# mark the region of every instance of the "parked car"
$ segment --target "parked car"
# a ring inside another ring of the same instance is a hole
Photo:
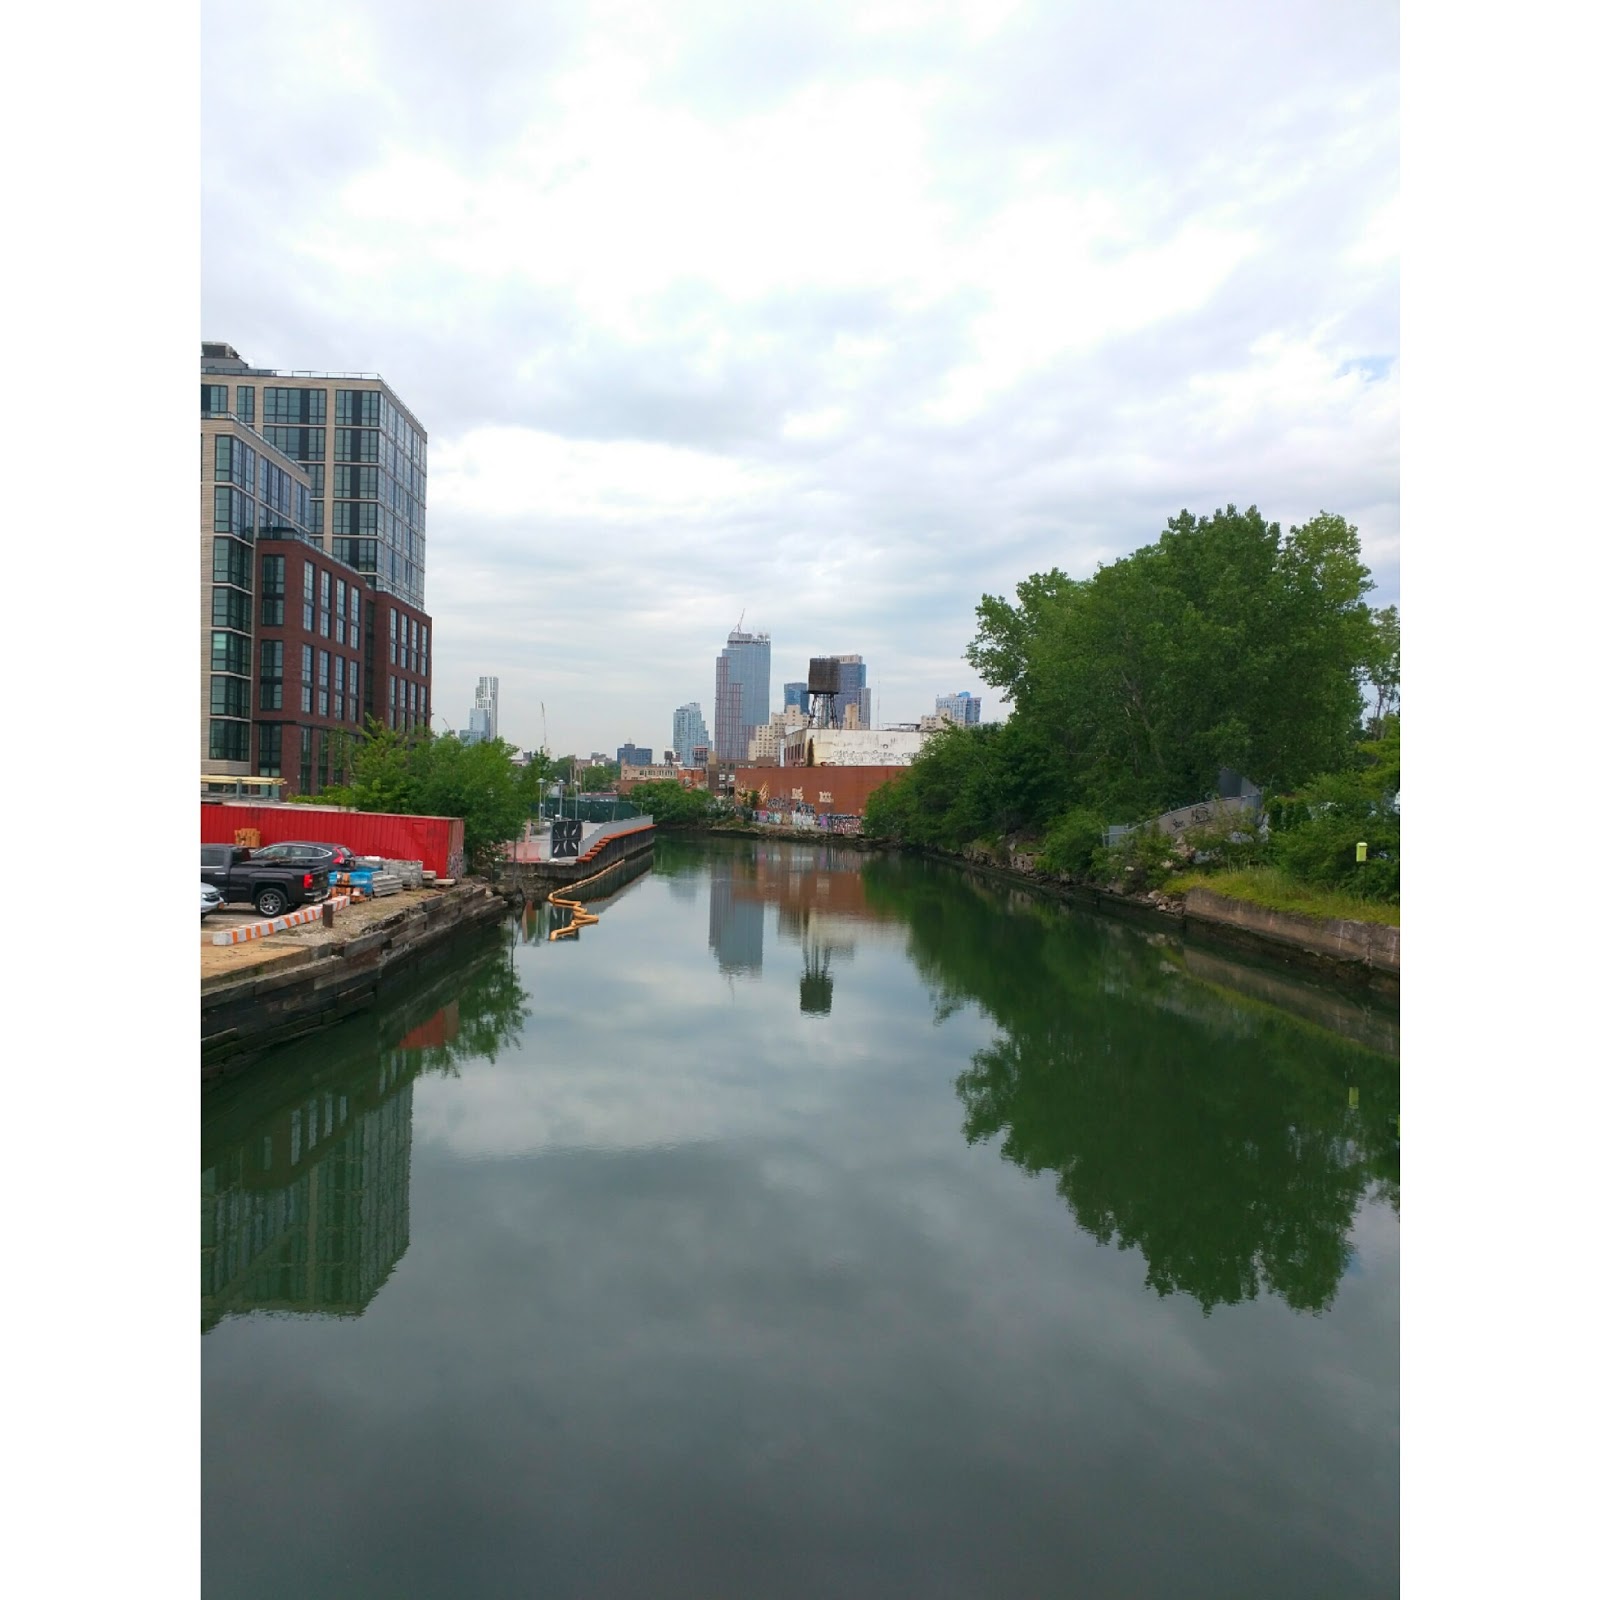
[[[356,860],[354,853],[342,845],[305,841],[283,841],[257,848],[252,853],[252,860],[259,862],[278,862],[293,865],[319,865],[328,870],[348,870]]]
[[[221,891],[212,885],[203,881],[200,886],[201,892],[201,900],[200,913],[202,920],[210,913],[222,907],[224,901]]]
[[[219,890],[228,903],[251,902],[264,917],[275,917],[299,906],[319,902],[327,897],[329,890],[328,867],[276,860],[260,861],[257,854],[241,847],[224,845],[201,845],[201,880]]]

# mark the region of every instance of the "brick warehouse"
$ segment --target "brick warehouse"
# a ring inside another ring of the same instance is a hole
[[[906,765],[900,765],[787,767],[741,765],[736,769],[735,788],[740,794],[750,790],[765,794],[763,804],[774,810],[792,810],[802,804],[818,814],[863,816],[868,796],[881,785],[905,773]]]

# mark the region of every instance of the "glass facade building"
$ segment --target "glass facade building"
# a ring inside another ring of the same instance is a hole
[[[936,696],[936,715],[946,715],[951,722],[959,726],[976,726],[980,721],[981,697],[972,696],[968,690],[953,694]]]
[[[676,709],[673,716],[672,747],[680,763],[687,764],[692,763],[692,753],[698,747],[708,746],[710,742],[701,707],[698,702],[691,702]]]
[[[715,748],[719,761],[734,764],[745,760],[750,740],[770,716],[770,634],[731,631],[716,664],[715,727]]]
[[[348,520],[338,507],[400,502],[401,458],[422,448],[423,436],[392,411],[395,454],[383,444],[388,393],[377,378],[364,390],[339,383],[283,383],[278,374],[248,367],[228,345],[202,345],[200,517],[201,595],[200,748],[202,780],[254,777],[277,779],[285,793],[314,794],[347,775],[349,758],[370,718],[401,731],[429,724],[431,621],[406,590],[421,591],[421,539],[395,537],[391,558],[374,548],[359,568],[328,524]],[[333,455],[376,456],[376,462],[336,461],[325,471],[331,423]],[[405,505],[401,520],[420,529],[420,508]],[[374,444],[352,437],[375,419]]]
[[[867,671],[863,658],[858,654],[835,657],[840,664],[840,691],[836,705],[837,718],[840,726],[847,726],[846,708],[853,705],[857,714],[856,727],[871,728],[871,692],[866,683]]]
[[[378,586],[419,609],[425,606],[427,432],[382,379],[374,374],[285,373],[249,366],[229,344],[203,343],[201,366],[201,416],[230,414],[260,430],[267,442],[302,468],[311,491],[311,532],[326,552],[374,580]]]

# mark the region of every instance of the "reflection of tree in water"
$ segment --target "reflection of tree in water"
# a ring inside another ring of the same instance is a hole
[[[1004,1030],[957,1080],[969,1142],[998,1138],[1003,1156],[1032,1174],[1050,1171],[1077,1220],[1099,1243],[1139,1248],[1147,1263],[1147,1283],[1159,1293],[1186,1292],[1207,1309],[1255,1298],[1262,1286],[1297,1309],[1315,1311],[1330,1305],[1350,1258],[1349,1231],[1357,1205],[1372,1187],[1398,1207],[1398,1063],[1266,1006],[1241,1004],[1184,978],[1173,952],[1125,927],[1060,911],[1033,898],[981,891],[968,879],[918,863],[878,860],[868,865],[868,895],[897,909],[909,927],[911,953],[945,1015],[970,998]]]
[[[527,994],[514,965],[512,952],[517,939],[513,927],[497,930],[498,949],[492,958],[479,960],[462,979],[447,979],[457,1020],[448,1037],[434,1039],[417,1030],[412,1048],[418,1052],[420,1070],[458,1076],[461,1061],[481,1058],[493,1062],[504,1047],[518,1036],[527,1013]]]
[[[272,1053],[206,1092],[202,1110],[201,1232],[202,1328],[206,1332],[225,1316],[262,1309],[321,1316],[359,1316],[379,1291],[409,1245],[409,1176],[413,1083],[426,1070],[454,1074],[463,1058],[494,1055],[518,1031],[527,1007],[512,963],[510,930],[496,930],[493,947],[420,979],[409,998]]]

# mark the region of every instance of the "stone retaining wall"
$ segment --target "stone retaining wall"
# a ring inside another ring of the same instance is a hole
[[[504,899],[486,884],[472,883],[453,887],[419,905],[397,904],[394,915],[349,939],[306,950],[256,976],[247,975],[206,986],[201,993],[201,1057],[203,1078],[235,1066],[267,1047],[318,1030],[371,1006],[397,972],[444,950],[463,934],[502,921],[508,913]]]
[[[1270,909],[1228,897],[1203,888],[1192,888],[1184,897],[1184,917],[1244,929],[1266,940],[1344,962],[1353,962],[1392,975],[1400,974],[1400,928],[1380,924],[1321,918]]]

